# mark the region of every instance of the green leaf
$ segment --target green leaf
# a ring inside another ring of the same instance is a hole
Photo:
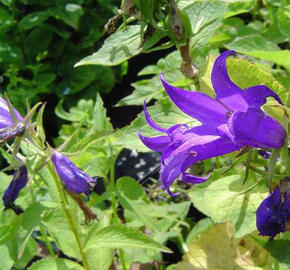
[[[117,65],[134,56],[140,53],[141,49],[140,44],[141,44],[140,31],[140,26],[135,25],[133,26],[128,26],[124,29],[113,34],[108,38],[105,41],[102,47],[95,53],[91,55],[86,57],[77,63],[75,66],[88,65],[99,65],[112,66]]]
[[[42,221],[46,228],[49,233],[59,249],[65,254],[72,257],[79,259],[81,258],[78,247],[76,248],[78,245],[76,241],[73,233],[70,226],[67,221],[67,219],[61,209],[57,208],[44,217]],[[70,209],[71,212],[77,213],[77,208],[72,206],[71,204]]]
[[[285,269],[279,267],[278,263],[273,259],[265,249],[260,246],[250,237],[243,238],[242,241],[237,240],[233,229],[231,223],[221,223],[209,229],[208,231],[204,232],[198,236],[189,248],[189,251],[184,256],[182,262],[178,263],[176,270],[221,270],[225,269],[238,270],[256,270],[275,269],[280,270]]]
[[[214,225],[211,219],[209,218],[205,218],[201,220],[196,224],[195,224],[193,228],[189,233],[187,236],[186,241],[187,245],[191,244],[198,235],[207,231]]]
[[[28,207],[24,212],[22,216],[22,221],[21,226],[22,230],[18,232],[18,235],[21,239],[22,240],[18,248],[18,258],[21,258],[28,240],[32,233],[35,227],[39,224],[41,220],[41,216],[43,213],[45,209],[45,207],[38,202],[36,202]]]
[[[195,2],[185,7],[184,10],[189,17],[191,23],[193,35],[191,39],[191,46],[195,49],[199,49],[203,47],[214,34],[216,30],[220,25],[226,10],[226,4],[220,1],[201,1],[199,2]]]
[[[40,11],[42,12],[34,12],[24,17],[19,21],[18,26],[24,30],[28,30],[32,28],[41,24],[51,15],[47,12]]]
[[[156,242],[146,235],[137,230],[128,227],[123,225],[111,225],[99,231],[88,240],[86,244],[85,250],[95,247],[104,248],[141,248],[157,250],[157,251],[170,252],[170,250]]]
[[[91,248],[87,250],[86,251],[86,256],[90,270],[108,270],[112,263],[113,259],[113,250],[108,248],[101,248],[97,247],[95,248]]]
[[[288,6],[283,6],[279,7],[278,14],[278,21],[280,30],[290,39],[290,5],[286,5]]]
[[[273,75],[266,71],[258,65],[252,64],[242,59],[228,59],[227,63],[229,75],[236,84],[243,89],[254,85],[263,84],[267,86],[277,93],[283,102],[286,102],[287,96],[287,91],[273,76]]]
[[[262,36],[258,35],[252,35],[248,36],[238,37],[230,43],[225,46],[229,49],[231,49],[241,53],[247,54],[251,52],[262,51],[279,51],[280,49],[276,44],[263,38]]]
[[[226,12],[224,17],[225,19],[239,14],[246,13],[250,12],[251,10],[254,6],[254,1],[238,1],[234,2],[230,2],[228,3]]]
[[[108,131],[113,129],[112,124],[111,126],[110,120],[106,115],[106,109],[104,108],[104,104],[102,99],[99,93],[98,92],[96,99],[92,114],[93,114],[92,120],[91,123],[92,126],[91,131],[95,132],[98,131]]]
[[[4,245],[0,245],[0,253],[1,269],[4,270],[10,270],[14,263],[13,259],[11,257],[8,247]]]
[[[30,270],[84,270],[84,268],[79,264],[75,262],[71,261],[67,259],[57,258],[46,258],[35,262],[27,269]]]
[[[137,216],[146,226],[152,230],[157,231],[159,230],[156,223],[150,215],[151,210],[148,206],[148,200],[143,189],[141,185],[136,182],[135,179],[128,177],[121,177],[117,182],[116,189],[117,187],[117,194],[119,198],[121,205],[126,209],[133,211]]]
[[[39,55],[37,54],[43,53],[47,50],[50,43],[52,39],[52,32],[44,30],[43,28],[39,27],[38,27],[29,32],[29,33],[26,37],[24,43],[24,47],[25,53],[29,56],[31,60],[35,60],[33,59]]]
[[[123,128],[119,130],[116,134],[116,140],[115,144],[120,146],[129,148],[144,152],[151,151],[146,147],[144,146],[140,140],[137,135],[138,131],[141,131],[144,136],[156,136],[161,134],[150,128],[145,119],[142,111],[137,117],[130,125]],[[148,108],[149,113],[156,122],[161,126],[165,128],[168,128],[174,124],[180,123],[187,124],[191,126],[198,125],[198,121],[183,113],[174,105],[170,102],[168,98],[165,98],[160,100],[154,105]]]
[[[175,51],[166,56],[166,57],[159,60],[156,65],[151,65],[147,66],[138,73],[139,76],[147,75],[152,74],[157,75],[149,79],[143,79],[131,84],[135,88],[132,94],[124,98],[117,104],[121,106],[128,105],[139,105],[143,104],[145,97],[147,102],[153,99],[160,99],[163,95],[164,91],[160,79],[160,73],[164,73],[166,80],[170,83],[181,88],[185,88],[192,85],[192,81],[184,77],[184,76],[179,70],[182,60],[179,52]]]
[[[290,266],[290,256],[289,252],[286,252],[289,250],[290,242],[290,233],[288,232],[286,232],[277,239],[274,240],[276,241],[268,241],[264,244],[264,248],[267,249],[274,258],[281,263],[283,263],[289,266]]]
[[[248,180],[245,186],[243,186],[243,177],[239,175],[232,175],[225,177],[218,177],[216,180],[199,185],[190,190],[189,195],[195,207],[208,216],[215,222],[220,222],[231,221],[234,225],[237,237],[241,237],[255,230],[256,228],[256,221],[255,213],[262,200],[266,198],[268,192],[266,187],[257,186],[248,193],[243,193],[246,189],[254,183],[251,179]]]
[[[284,66],[290,73],[290,51],[288,50],[282,50],[278,51],[264,51],[248,52],[247,55],[253,56],[263,60],[270,61],[279,65]]]

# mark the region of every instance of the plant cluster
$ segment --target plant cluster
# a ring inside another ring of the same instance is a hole
[[[287,270],[290,264],[290,99],[289,86],[290,54],[289,50],[290,6],[289,1],[223,0],[122,0],[118,9],[112,1],[33,1],[2,1],[0,24],[0,67],[3,79],[1,86],[6,92],[0,100],[0,150],[3,157],[3,169],[0,173],[0,190],[3,198],[0,204],[0,269],[56,270],[65,269],[96,270],[120,269],[205,270],[234,269],[254,270],[271,269]],[[154,65],[146,65],[138,74],[138,80],[132,83],[133,92],[119,101],[118,106],[143,105],[143,110],[130,125],[115,130],[108,116],[101,95],[111,90],[117,79],[130,72],[130,59],[137,55],[165,50],[169,53]],[[56,115],[67,122],[61,125],[57,138],[47,140],[49,130],[44,128],[46,104],[42,95],[55,93],[60,98],[55,110]],[[123,176],[117,177],[117,169],[126,161],[122,156],[124,149],[130,149],[129,160],[143,151],[148,159],[154,157],[154,167],[139,169],[147,163],[142,159],[134,165],[135,177],[129,177],[129,167]],[[25,97],[29,97],[31,108],[28,104],[24,113]],[[68,112],[63,107],[63,101],[70,107]]]

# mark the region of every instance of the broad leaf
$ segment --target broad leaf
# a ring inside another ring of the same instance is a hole
[[[244,238],[242,241],[236,241],[234,231],[230,223],[221,223],[198,236],[197,238],[189,248],[189,252],[187,252],[183,258],[183,261],[177,265],[177,270],[222,270],[226,269],[237,270],[261,270],[284,269],[279,267],[278,263],[270,256],[268,252],[256,243],[249,237]]]
[[[91,238],[87,241],[85,249],[88,250],[91,248],[133,248],[140,248],[151,249],[166,252],[170,252],[170,250],[151,239],[150,237],[144,234],[139,231],[123,225],[111,225],[94,234]]]
[[[195,2],[185,7],[184,10],[189,17],[191,23],[193,35],[191,39],[191,44],[194,49],[203,47],[214,34],[216,29],[220,26],[223,17],[226,10],[226,4],[220,1],[201,1],[199,2]]]
[[[81,265],[77,263],[67,259],[57,258],[46,258],[35,262],[27,269],[30,270],[63,270],[67,269],[72,270],[84,270],[84,269]]]
[[[91,55],[85,58],[78,62],[75,66],[88,65],[99,65],[112,66],[117,65],[134,56],[141,52],[140,26],[136,25],[132,26],[128,26],[124,29],[113,34],[107,39],[103,45],[98,51]]]
[[[262,200],[266,198],[268,193],[266,186],[257,186],[249,192],[245,193],[248,188],[253,185],[253,181],[248,180],[246,184],[243,187],[243,177],[239,175],[233,175],[225,177],[218,177],[216,180],[196,186],[189,191],[189,195],[195,207],[208,216],[215,222],[220,222],[231,221],[235,228],[237,237],[240,237],[249,233],[250,233],[256,229],[256,215],[255,213]]]

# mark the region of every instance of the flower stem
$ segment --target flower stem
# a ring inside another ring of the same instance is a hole
[[[48,251],[51,257],[55,257],[55,254],[51,246],[51,244],[47,236],[47,234],[45,230],[42,226],[43,225],[40,225],[40,229],[43,241],[44,241]]]
[[[83,246],[75,223],[69,210],[67,197],[66,196],[62,188],[61,184],[51,163],[48,163],[48,168],[53,178],[56,185],[61,203],[61,205],[66,216],[69,224],[74,235],[79,249],[83,266],[85,270],[89,270],[89,269]]]

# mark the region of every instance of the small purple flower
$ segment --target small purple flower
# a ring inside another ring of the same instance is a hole
[[[73,192],[78,193],[83,193],[87,195],[89,195],[90,192],[91,184],[95,183],[96,180],[90,177],[82,171],[75,166],[66,156],[56,151],[53,153],[52,160],[53,162],[57,172],[60,178],[67,189]]]
[[[18,196],[21,189],[22,189],[27,185],[28,181],[28,177],[27,170],[25,166],[21,166],[17,171],[16,170],[13,176],[13,180],[11,181],[2,198],[4,205],[6,209],[15,207],[14,206],[14,203]]]
[[[270,193],[268,197],[264,200],[258,208],[256,214],[256,222],[257,228],[261,235],[268,236],[272,239],[278,234],[285,231],[287,222],[290,221],[290,198],[289,194],[285,193],[281,193],[279,186],[277,186],[272,193]]]
[[[201,126],[191,128],[184,124],[178,124],[166,129],[159,126],[151,119],[144,103],[144,112],[147,123],[154,129],[166,135],[155,137],[145,137],[139,131],[139,136],[142,142],[150,149],[158,152],[162,152],[161,163],[161,182],[163,187],[171,194],[169,189],[174,180],[181,175],[182,181],[195,184],[205,182],[209,177],[201,177],[192,175],[187,173],[187,169],[196,162],[235,151],[245,146],[249,146],[263,148],[278,148],[282,146],[286,136],[286,132],[279,122],[265,114],[260,107],[266,102],[266,98],[270,96],[273,97],[281,104],[281,101],[277,94],[264,85],[259,85],[248,88],[244,90],[240,88],[231,81],[227,73],[226,58],[230,55],[235,55],[235,51],[226,51],[217,58],[214,64],[211,76],[212,85],[216,93],[216,98],[212,98],[200,92],[190,92],[173,86],[167,83],[161,74],[161,80],[167,93],[175,104],[186,114],[202,122]]]

